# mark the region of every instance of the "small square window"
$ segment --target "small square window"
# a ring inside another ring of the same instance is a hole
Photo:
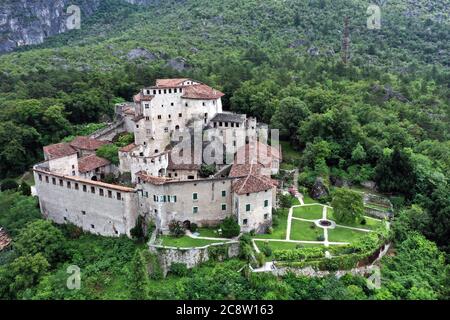
[[[163,117],[160,115],[158,115],[157,118],[160,119]]]
[[[67,181],[67,188],[69,188],[70,190],[71,186],[71,182]]]
[[[61,178],[59,181],[59,185],[62,186],[63,186],[63,181]]]
[[[95,194],[95,187],[91,187],[91,193]]]
[[[264,219],[267,220],[268,218],[268,214],[266,214],[268,213],[264,214]]]
[[[222,193],[222,197],[226,197],[226,190],[222,190],[221,195]]]
[[[117,200],[121,200],[121,193],[117,192]]]
[[[95,226],[92,224],[91,223],[91,228],[94,229],[95,229]]]
[[[181,118],[182,117],[182,113],[180,113],[177,115]]]
[[[194,214],[198,213],[198,207],[194,206],[196,207],[193,207],[193,212]]]
[[[75,190],[79,190],[79,184],[77,183],[75,183]]]
[[[47,176],[45,177],[46,183],[49,183],[49,177]],[[42,176],[40,176],[40,180],[42,180]]]
[[[52,182],[55,186],[56,184],[56,179],[54,178],[52,178]]]
[[[251,205],[250,204],[246,204],[246,212],[249,212],[251,209]]]
[[[104,190],[103,189],[99,189],[99,192],[100,196],[104,196]]]
[[[86,211],[81,211],[82,215],[86,215]]]
[[[193,193],[192,199],[194,200],[198,200],[198,193]]]
[[[269,203],[269,200],[264,200],[264,207],[268,207]]]
[[[171,106],[174,106],[174,103],[172,101]]]
[[[222,211],[225,211],[227,208],[226,204],[221,204],[221,207]]]
[[[87,186],[85,185],[83,185],[83,192],[87,192]]]
[[[248,219],[243,219],[243,225],[247,225],[248,223]]]

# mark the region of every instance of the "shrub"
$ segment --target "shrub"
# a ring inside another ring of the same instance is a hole
[[[256,258],[257,262],[260,267],[264,266],[266,259],[265,261],[265,256],[262,252],[256,254]]]
[[[277,227],[279,224],[279,219],[278,215],[273,215],[272,218],[272,225],[273,227]]]
[[[119,163],[119,159],[118,155],[119,147],[113,144],[106,144],[102,146],[96,151],[96,156],[104,158],[108,160],[113,164],[118,165]]]
[[[31,187],[24,181],[23,181],[20,186],[18,190],[20,192],[24,195],[27,196],[31,196]]]
[[[2,191],[13,190],[17,190],[19,186],[15,180],[13,179],[4,179],[1,183],[0,190]]]
[[[273,253],[275,260],[286,261],[293,261],[304,260],[315,259],[324,257],[325,248],[321,247],[306,247],[306,248],[286,250],[274,250]]]
[[[261,251],[263,252],[266,257],[268,257],[272,255],[272,249],[266,244],[261,247]]]
[[[180,277],[187,276],[188,272],[188,269],[186,264],[184,263],[172,263],[170,267],[170,272],[175,275],[180,276]]]
[[[191,223],[190,226],[190,231],[192,232],[196,232],[198,229],[198,225],[195,223]]]
[[[145,230],[144,219],[140,214],[137,219],[135,227],[130,230],[131,236],[139,241],[143,242],[148,239],[146,237],[148,234],[147,230]]]
[[[222,235],[227,238],[237,237],[240,233],[240,227],[238,223],[231,217],[226,217],[223,221],[220,227],[222,230]]]
[[[317,237],[317,241],[324,241],[325,240],[324,235],[320,234],[322,235],[318,235]]]
[[[251,244],[252,240],[251,236],[248,234],[243,234],[240,238],[240,242],[243,243],[247,244]]]
[[[268,227],[266,231],[267,234],[272,234],[273,232],[273,228],[272,227]]]
[[[172,220],[169,224],[169,231],[172,236],[178,237],[182,237],[185,233],[185,229],[183,223],[180,221]]]
[[[250,232],[250,236],[255,236],[256,232],[253,228]]]
[[[363,218],[360,223],[362,225],[366,225],[367,222],[365,218]]]
[[[210,176],[215,174],[217,170],[215,164],[208,165],[206,164],[202,164],[199,172],[201,177],[206,178]]]
[[[278,196],[278,203],[281,208],[290,208],[293,204],[293,202],[295,199],[292,195],[279,193]]]

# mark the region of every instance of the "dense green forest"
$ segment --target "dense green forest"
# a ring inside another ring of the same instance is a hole
[[[368,291],[362,278],[354,277],[313,279],[291,276],[280,279],[270,276],[238,274],[244,262],[236,260],[221,264],[212,263],[198,268],[188,275],[173,275],[166,279],[148,279],[148,298],[213,299],[441,299],[449,296],[450,166],[450,31],[448,4],[444,1],[385,1],[381,6],[381,30],[371,30],[366,27],[368,1],[355,0],[284,1],[278,0],[201,0],[165,1],[158,6],[140,7],[113,0],[106,0],[95,15],[82,20],[82,28],[47,39],[42,45],[24,48],[0,57],[0,178],[17,177],[42,158],[42,146],[82,132],[85,124],[109,121],[112,115],[114,103],[130,99],[139,88],[153,83],[156,78],[189,76],[224,91],[224,108],[255,116],[277,129],[299,156],[285,159],[285,167],[301,169],[299,183],[308,191],[318,176],[329,186],[343,181],[355,185],[368,180],[376,181],[380,191],[390,196],[396,210],[393,226],[396,255],[383,260],[383,288],[377,292]],[[9,192],[0,194],[0,225],[7,228],[17,242],[14,250],[0,254],[0,298],[133,298],[134,273],[139,271],[139,243],[126,239],[114,240],[79,234],[40,223],[36,200]],[[76,263],[87,270],[88,285],[77,292],[65,290],[66,266]],[[349,17],[351,60],[346,64],[341,61],[341,45],[345,16]],[[21,246],[34,232],[42,234],[42,245],[55,245],[50,253]]]

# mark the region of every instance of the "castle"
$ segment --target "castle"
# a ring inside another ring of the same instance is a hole
[[[133,102],[116,105],[116,122],[88,137],[76,137],[72,142],[55,144],[44,147],[45,161],[35,165],[33,169],[36,183],[36,190],[42,214],[57,223],[72,223],[89,232],[107,236],[130,235],[130,230],[136,226],[138,216],[142,216],[146,222],[152,220],[160,232],[167,233],[172,219],[186,224],[195,223],[201,226],[216,226],[226,217],[234,217],[244,232],[252,231],[263,232],[272,224],[272,208],[276,206],[277,182],[270,177],[278,172],[281,157],[280,146],[267,144],[267,127],[255,119],[242,114],[223,112],[221,98],[225,94],[200,82],[190,79],[159,79],[155,85],[144,89],[134,96]],[[117,135],[126,132],[134,134],[134,143],[118,149],[119,164],[115,164],[96,155],[96,151],[106,144],[110,144]],[[127,181],[105,182],[105,177],[126,177]],[[212,172],[204,168],[214,168]]]

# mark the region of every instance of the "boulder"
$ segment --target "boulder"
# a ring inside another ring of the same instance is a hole
[[[127,57],[127,58],[129,61],[134,60],[141,58],[149,61],[153,61],[157,59],[158,58],[156,55],[149,51],[143,48],[137,48],[128,52]]]
[[[313,187],[311,189],[310,194],[312,198],[317,199],[328,195],[329,194],[328,189],[323,180],[323,178],[319,177],[315,180]]]

